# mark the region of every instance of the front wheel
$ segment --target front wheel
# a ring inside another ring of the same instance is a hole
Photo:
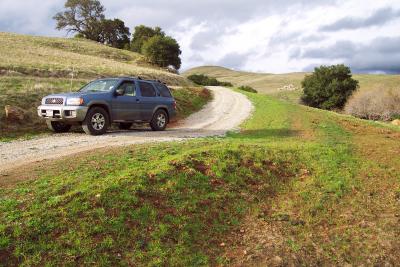
[[[157,110],[153,116],[152,121],[151,119],[150,125],[153,131],[161,131],[165,130],[166,127],[168,122],[168,117],[167,113],[163,110]]]
[[[52,131],[56,133],[64,133],[68,132],[71,128],[72,125],[61,122],[55,121],[46,121],[48,128]]]
[[[109,125],[109,118],[108,114],[103,108],[99,107],[95,107],[90,109],[89,110],[85,119],[82,124],[82,127],[85,133],[91,135],[100,135],[104,134],[107,130]]]

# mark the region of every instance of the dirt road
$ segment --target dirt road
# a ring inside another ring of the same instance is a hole
[[[180,140],[191,138],[211,136],[224,135],[227,131],[236,129],[244,120],[250,116],[253,106],[246,96],[223,87],[209,87],[214,96],[213,100],[209,103],[200,111],[190,116],[173,128],[169,128],[163,132],[155,132],[147,130],[114,131],[102,136],[91,136],[79,133],[56,134],[24,141],[16,141],[8,143],[0,143],[0,172],[18,167],[29,163],[62,157],[81,152],[103,147],[120,146],[152,142],[162,142]]]

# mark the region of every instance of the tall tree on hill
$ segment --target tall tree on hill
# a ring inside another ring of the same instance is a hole
[[[339,64],[337,65],[316,67],[313,73],[305,77],[302,82],[303,92],[301,99],[307,105],[318,108],[330,110],[343,108],[347,100],[351,95],[359,86],[358,81],[352,78],[351,69],[343,64]]]
[[[150,62],[157,65],[161,67],[165,67],[172,66],[177,70],[181,67],[181,61],[180,57],[181,53],[180,47],[176,40],[169,36],[165,36],[155,35],[149,39],[144,43],[142,48],[142,52]]]
[[[88,39],[96,41],[101,41],[102,22],[105,18],[104,12],[105,10],[104,6],[97,0],[68,0],[65,4],[65,10],[56,14],[53,18],[57,21],[56,29],[61,30],[66,29],[68,33],[72,32],[77,33]]]
[[[107,19],[103,19],[101,23],[100,43],[101,42],[116,48],[122,49],[128,47],[129,47],[130,39],[130,32],[128,27],[126,27],[123,21],[118,19],[111,20]]]
[[[140,26],[136,26],[132,37],[131,46],[131,50],[138,53],[142,53],[142,49],[145,42],[151,38],[157,35],[164,37],[166,35],[165,34],[160,27],[151,28],[144,25],[138,25]]]

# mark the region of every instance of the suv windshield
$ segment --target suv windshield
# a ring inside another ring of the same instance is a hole
[[[89,83],[79,90],[81,92],[106,92],[111,90],[117,85],[118,81],[119,80],[113,79],[105,79],[103,80],[97,80]]]

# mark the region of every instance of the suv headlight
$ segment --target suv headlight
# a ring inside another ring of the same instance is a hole
[[[66,104],[66,105],[71,106],[78,106],[83,104],[84,102],[83,98],[68,98]]]

